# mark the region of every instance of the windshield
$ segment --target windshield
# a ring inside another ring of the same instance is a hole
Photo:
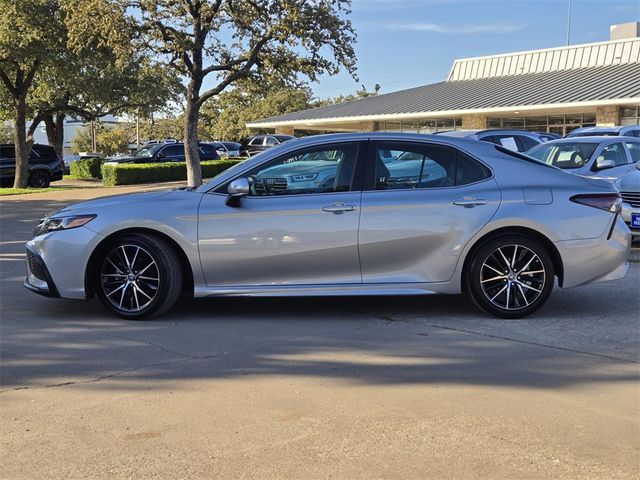
[[[160,144],[156,144],[158,145],[152,145],[145,147],[141,148],[135,152],[134,157],[140,158],[141,157],[151,157],[164,145]]]
[[[572,142],[563,142],[561,143],[547,143],[536,146],[526,152],[526,155],[532,157],[541,162],[563,169],[573,169],[580,168],[586,164],[589,160],[598,146],[598,143]]]

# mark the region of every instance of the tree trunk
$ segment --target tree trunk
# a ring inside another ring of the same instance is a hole
[[[26,104],[25,93],[14,100],[15,111],[14,126],[15,152],[15,167],[14,188],[26,188],[28,185],[29,169],[29,165],[28,161],[31,148],[33,142],[28,142],[26,136]]]
[[[57,112],[54,118],[53,114],[48,114],[44,116],[44,120],[48,142],[49,145],[53,147],[58,155],[63,159],[64,153],[64,120],[66,116],[64,112]]]
[[[187,90],[185,114],[184,136],[185,156],[187,175],[187,182],[189,187],[199,187],[202,183],[202,176],[198,146],[198,140],[197,131],[199,116],[199,109],[198,98],[199,86],[196,81],[192,80],[189,84]]]

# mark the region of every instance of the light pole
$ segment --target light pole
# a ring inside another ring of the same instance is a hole
[[[572,0],[568,0],[568,7],[567,28],[567,46],[571,45],[570,44],[571,21],[572,5]]]

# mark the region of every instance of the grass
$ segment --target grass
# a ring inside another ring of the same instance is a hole
[[[64,190],[68,188],[63,187],[34,188],[22,188],[4,187],[0,187],[0,196],[5,196],[26,194],[39,193],[45,192],[53,190]]]

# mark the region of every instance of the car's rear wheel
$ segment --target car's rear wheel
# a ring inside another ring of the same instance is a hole
[[[554,266],[549,254],[541,243],[535,239],[520,235],[505,235],[490,240],[475,252],[466,275],[468,292],[476,305],[488,313],[503,318],[519,318],[531,314],[543,305],[550,296],[554,282]]]
[[[97,269],[96,288],[97,295],[105,306],[119,316],[129,319],[151,318],[164,313],[175,305],[180,295],[182,286],[182,270],[176,254],[168,244],[159,238],[149,235],[133,234],[118,238],[105,249],[99,260],[99,265]]]
[[[35,170],[31,172],[29,177],[28,184],[30,187],[39,188],[45,188],[49,187],[50,183],[50,177],[48,173],[42,170]]]

